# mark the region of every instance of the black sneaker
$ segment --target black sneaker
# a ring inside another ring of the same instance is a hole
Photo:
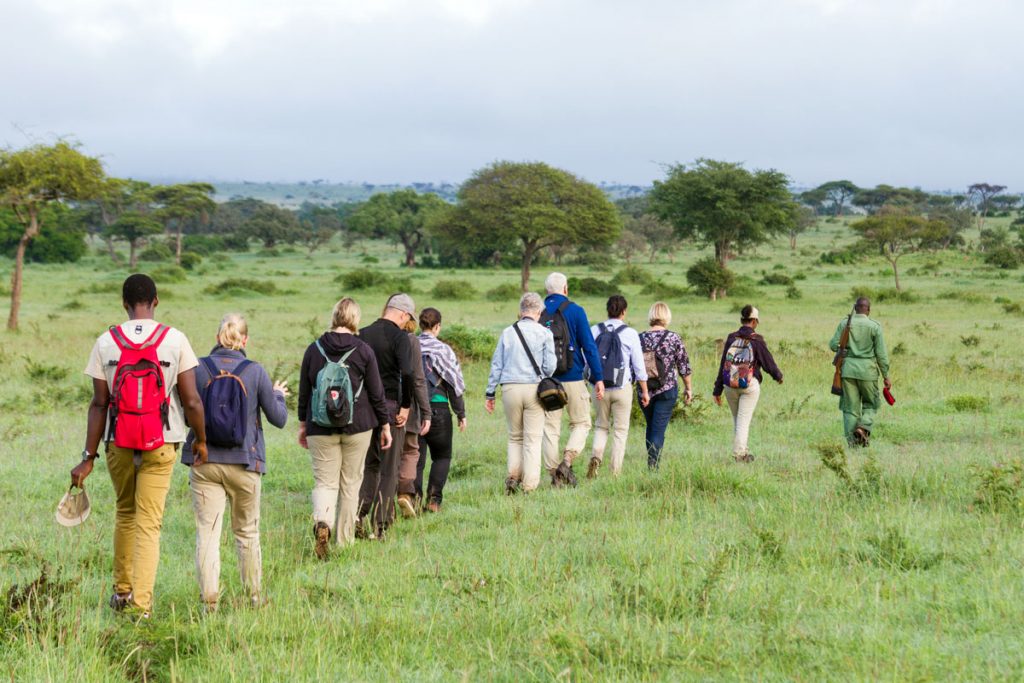
[[[734,456],[734,460],[738,463],[749,463],[754,462],[755,456],[751,453],[748,452],[742,455],[738,455]]]
[[[551,484],[552,488],[561,488],[565,483],[558,468],[548,470],[551,477]]]
[[[567,462],[563,460],[556,469],[556,473],[567,486],[576,487],[578,484],[577,480],[571,466]]]
[[[109,603],[110,608],[117,612],[121,612],[131,605],[133,596],[131,591],[125,594],[112,593]]]
[[[505,481],[505,489],[506,495],[510,496],[514,495],[519,492],[520,488],[520,481],[514,477],[508,477]]]
[[[592,479],[596,478],[598,470],[601,464],[601,460],[596,457],[591,457],[586,475],[587,479]]]
[[[327,524],[321,521],[316,523],[314,527],[315,546],[314,549],[317,558],[323,561],[328,560],[328,552],[330,536],[330,529]]]
[[[868,447],[870,442],[870,432],[865,428],[858,426],[853,433],[853,443],[857,446],[864,447]]]

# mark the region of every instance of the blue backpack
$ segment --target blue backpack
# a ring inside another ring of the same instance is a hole
[[[629,326],[621,325],[614,329],[611,325],[602,325],[602,329],[596,340],[598,354],[601,364],[605,387],[610,388],[621,387],[625,376],[625,365],[622,352],[622,343],[619,334]]]
[[[233,373],[226,370],[219,369],[210,356],[200,359],[210,375],[210,379],[204,388],[202,398],[207,440],[210,445],[223,448],[239,448],[244,446],[247,429],[247,390],[241,378],[242,373],[252,361],[244,360],[238,364]]]

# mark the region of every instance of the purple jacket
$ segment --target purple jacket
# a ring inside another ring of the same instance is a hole
[[[783,374],[777,366],[762,336],[754,332],[753,328],[746,326],[741,326],[737,331],[729,334],[725,342],[722,355],[716,376],[713,395],[718,396],[722,394],[724,387],[722,374],[724,367],[726,353],[736,338],[749,339],[754,352],[754,376],[760,384],[762,380],[762,369],[778,382],[782,382]]]

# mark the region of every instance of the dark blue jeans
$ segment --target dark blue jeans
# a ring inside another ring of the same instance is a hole
[[[652,468],[658,467],[664,443],[666,430],[679,395],[678,384],[671,389],[651,398],[650,403],[642,409],[647,424],[645,436],[648,455],[648,466]]]

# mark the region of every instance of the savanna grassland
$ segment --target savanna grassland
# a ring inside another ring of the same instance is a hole
[[[670,303],[694,365],[695,406],[671,425],[661,471],[646,471],[641,428],[632,429],[623,474],[524,497],[503,497],[505,421],[482,410],[489,339],[513,319],[518,271],[403,270],[400,253],[382,244],[330,245],[311,258],[301,251],[210,257],[186,276],[146,263],[160,286],[160,319],[185,331],[199,353],[210,349],[221,314],[239,310],[250,319],[250,356],[294,385],[303,348],[326,326],[332,304],[344,293],[357,297],[367,324],[383,304],[389,285],[349,292],[335,278],[357,267],[411,279],[417,306],[437,305],[465,351],[470,429],[455,438],[455,459],[442,513],[397,524],[385,543],[363,541],[320,564],[312,553],[309,455],[296,445],[294,415],[285,430],[267,429],[269,472],[264,480],[262,518],[265,587],[271,602],[259,611],[244,607],[230,536],[222,540],[224,606],[214,615],[200,616],[193,564],[194,526],[184,465],[177,469],[168,499],[153,620],[138,626],[105,607],[110,591],[113,495],[102,458],[88,482],[94,512],[84,525],[69,530],[55,525],[52,514],[82,447],[90,386],[81,371],[96,335],[123,318],[118,287],[126,272],[95,251],[76,266],[28,266],[21,333],[0,332],[0,588],[7,595],[0,620],[0,674],[13,680],[182,681],[329,680],[1021,680],[1024,676],[1024,485],[1020,471],[1024,330],[1022,273],[986,267],[977,255],[954,251],[908,255],[900,262],[902,283],[913,301],[877,300],[871,316],[883,323],[892,357],[896,408],[883,407],[869,449],[843,453],[827,341],[850,305],[852,288],[889,289],[893,277],[877,256],[849,266],[821,264],[819,254],[853,241],[845,224],[823,222],[790,250],[785,239],[730,264],[745,280],[738,295],[714,302],[663,287],[685,287],[685,269],[702,255],[684,248],[675,262],[641,263]],[[753,465],[732,462],[730,414],[710,401],[718,340],[737,325],[737,310],[747,302],[761,308],[762,331],[786,376],[784,385],[766,384],[752,428]],[[605,291],[592,282],[594,294],[571,293],[598,320],[607,294],[620,289],[632,305],[627,320],[641,327],[654,296],[631,282]],[[438,280],[471,282],[477,292],[460,301],[430,295]],[[623,264],[563,267],[568,275],[610,281]],[[494,302],[485,293],[500,285],[512,286],[511,296]],[[537,266],[532,282],[538,289],[550,266]]]

